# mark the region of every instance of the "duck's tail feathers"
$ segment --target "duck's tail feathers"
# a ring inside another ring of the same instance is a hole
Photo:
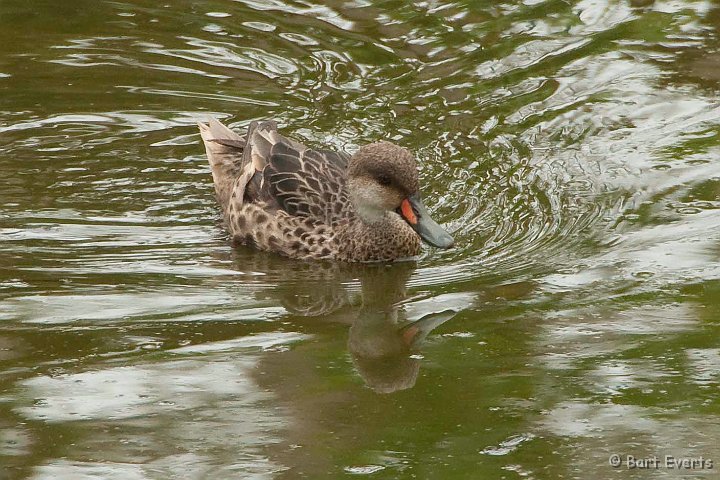
[[[225,211],[236,182],[244,176],[244,153],[247,141],[242,136],[231,130],[213,118],[209,118],[207,125],[198,121],[200,132],[210,164],[218,201]]]
[[[277,131],[277,123],[273,121],[268,121],[260,122],[254,121],[249,125],[247,136],[247,145],[244,152],[243,161],[244,164],[251,163],[256,171],[260,172],[264,169],[268,162],[271,154],[272,147],[278,142],[278,137],[282,138]]]

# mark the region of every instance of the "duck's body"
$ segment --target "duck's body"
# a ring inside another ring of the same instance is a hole
[[[404,200],[417,191],[417,175],[412,157],[408,151],[387,142],[375,143],[362,148],[354,157],[338,152],[314,150],[279,134],[275,122],[252,123],[245,138],[241,136],[212,119],[208,125],[199,125],[210,163],[218,201],[223,211],[226,226],[234,241],[299,259],[328,259],[352,262],[389,261],[419,255],[421,248],[420,237],[409,221],[395,211]],[[382,178],[383,185],[374,185],[374,178]],[[442,238],[446,245],[453,240],[443,231],[447,238]]]

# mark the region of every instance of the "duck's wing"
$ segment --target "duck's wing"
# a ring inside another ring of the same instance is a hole
[[[260,195],[260,185],[263,177],[262,172],[268,164],[272,148],[275,144],[286,143],[299,150],[307,149],[303,145],[281,136],[277,131],[277,125],[275,121],[253,122],[249,125],[247,134],[243,136],[231,130],[213,118],[209,118],[208,123],[198,123],[212,172],[218,202],[225,212],[232,196],[241,205],[246,201],[256,201]],[[274,207],[278,206],[268,197],[268,202]]]
[[[211,166],[218,201],[225,210],[233,194],[240,204],[247,202],[264,202],[267,208],[283,210],[293,216],[308,217],[328,225],[333,225],[350,214],[349,201],[345,190],[346,170],[350,157],[346,153],[312,149],[279,133],[275,121],[252,122],[245,137],[238,134],[211,118],[207,125],[199,123],[200,130]]]
[[[307,217],[318,220],[328,225],[334,225],[350,215],[349,201],[345,187],[346,181],[346,171],[349,157],[346,153],[310,149],[296,142],[280,142],[273,144],[269,154],[268,163],[263,172],[261,191],[268,196],[283,210],[293,216]]]

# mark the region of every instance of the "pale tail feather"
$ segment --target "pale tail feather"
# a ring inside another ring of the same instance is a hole
[[[198,124],[211,168],[217,199],[224,211],[228,204],[233,191],[239,186],[238,182],[242,184],[240,191],[240,202],[245,186],[252,176],[252,171],[248,172],[243,163],[243,152],[245,145],[245,139],[241,136],[211,117],[206,125],[199,122]]]

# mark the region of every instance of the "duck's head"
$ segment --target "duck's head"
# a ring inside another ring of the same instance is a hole
[[[426,243],[441,248],[450,248],[454,243],[453,238],[431,218],[421,199],[419,188],[417,165],[413,155],[406,149],[389,142],[382,141],[361,147],[350,160],[348,171],[348,189],[351,201],[356,211],[363,221],[371,224],[381,220],[387,212],[394,212],[402,217]]]

